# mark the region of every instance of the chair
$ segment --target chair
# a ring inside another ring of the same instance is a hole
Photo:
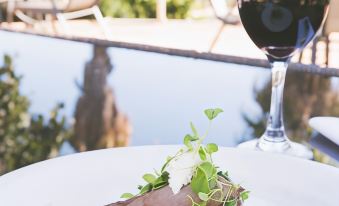
[[[215,46],[221,35],[226,25],[235,25],[240,23],[240,21],[239,17],[231,13],[235,6],[236,8],[236,0],[209,0],[210,3],[215,15],[222,23],[222,24],[215,37],[210,47],[209,51],[211,52]]]
[[[25,22],[29,24],[33,24],[39,21],[29,16],[31,15],[29,14],[45,16],[51,15],[53,19],[57,19],[66,30],[66,32],[70,30],[67,24],[67,20],[79,18],[91,15],[95,15],[94,16],[99,24],[103,29],[107,38],[108,33],[107,28],[105,24],[103,16],[100,10],[97,5],[100,0],[8,0],[7,11],[7,21],[12,23],[15,14],[18,18]]]
[[[327,67],[329,62],[330,44],[331,42],[329,36],[330,38],[331,33],[335,32],[339,32],[339,22],[338,24],[339,18],[339,0],[331,0],[330,3],[329,11],[326,22],[324,24],[322,32],[313,40],[311,61],[313,65],[314,64],[316,63],[317,55],[317,46],[319,42],[324,41],[325,43],[325,64]],[[299,58],[299,62],[301,62],[303,55],[303,53],[301,53]]]

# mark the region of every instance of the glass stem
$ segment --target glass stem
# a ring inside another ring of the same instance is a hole
[[[273,61],[271,62],[272,68],[272,94],[271,101],[270,112],[265,133],[261,138],[258,143],[257,147],[262,150],[268,150],[283,151],[289,148],[290,146],[287,136],[285,134],[283,119],[283,93],[288,62]]]
[[[273,62],[272,65],[272,93],[270,111],[267,128],[266,135],[271,137],[274,138],[283,138],[285,135],[283,119],[283,93],[285,81],[286,72],[287,68],[287,63],[283,62]]]

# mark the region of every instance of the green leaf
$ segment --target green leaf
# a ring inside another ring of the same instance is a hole
[[[249,195],[250,191],[245,191],[241,193],[240,192],[240,196],[242,200],[243,201],[247,200],[249,197]]]
[[[198,167],[195,174],[192,179],[191,184],[192,191],[197,194],[201,193],[200,192],[208,194],[210,192],[208,180],[206,173],[200,168]]]
[[[134,197],[134,195],[130,193],[125,193],[123,194],[122,194],[120,198],[129,199]]]
[[[187,134],[184,139],[184,144],[187,146],[190,151],[193,150],[193,146],[192,146],[191,142],[194,141],[198,140],[198,138],[194,136],[192,136],[188,134]]]
[[[204,111],[205,115],[207,116],[209,120],[211,120],[215,119],[218,115],[219,114],[223,112],[223,110],[219,108],[215,108],[217,109],[208,109]]]
[[[193,123],[191,122],[190,124],[192,132],[193,132],[194,137],[199,137],[199,135]]]
[[[186,146],[190,151],[194,149],[193,148],[191,142],[193,138],[191,135],[186,135],[184,139],[184,143]]]
[[[201,160],[205,161],[206,159],[206,154],[205,149],[201,146],[200,145],[199,151],[199,155]]]
[[[164,181],[163,182],[159,182],[153,185],[153,189],[156,190],[164,187],[168,185],[169,183]]]
[[[208,144],[206,146],[206,151],[209,155],[210,154],[217,152],[219,148],[218,147],[216,144],[212,143]]]
[[[237,199],[233,199],[233,200],[226,201],[224,204],[224,206],[236,206],[237,204]]]
[[[165,171],[165,172],[162,173],[160,177],[163,179],[161,180],[168,181],[169,179],[169,173]]]
[[[149,184],[145,185],[145,186],[141,188],[140,193],[141,195],[146,193],[152,191],[153,187],[152,184]]]
[[[168,172],[165,172],[160,175],[162,176],[160,176],[154,181],[153,185],[153,189],[159,189],[167,185],[168,185],[169,176]]]
[[[153,183],[157,178],[152,174],[145,174],[143,177],[144,180],[148,183]]]
[[[208,201],[209,199],[209,198],[208,194],[200,192],[198,194],[199,198],[203,201]]]
[[[216,175],[216,170],[215,168],[211,162],[206,162],[202,163],[200,166],[199,164],[199,168],[201,168],[206,174],[208,179],[212,178],[211,177]]]

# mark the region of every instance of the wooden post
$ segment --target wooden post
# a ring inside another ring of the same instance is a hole
[[[157,20],[161,21],[162,22],[167,20],[167,8],[166,10],[167,5],[166,0],[157,0],[157,5],[156,16]]]

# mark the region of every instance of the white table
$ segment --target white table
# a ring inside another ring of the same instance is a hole
[[[319,133],[312,138],[309,143],[311,145],[334,159],[334,160],[339,161],[339,118],[333,117],[316,117],[311,119],[310,119],[309,123],[311,127]]]
[[[312,118],[309,122],[310,126],[326,137],[333,142],[339,146],[339,118],[333,117],[314,117],[316,118]]]
[[[141,175],[161,166],[168,155],[173,154],[178,150],[178,146],[146,146],[103,150],[72,155],[38,163],[0,177],[0,206],[101,206],[118,200],[121,194],[125,192],[137,192],[136,186],[143,183]],[[329,166],[305,160],[274,154],[243,150],[239,149],[222,148],[215,156],[215,162],[223,169],[228,170],[234,181],[239,183],[252,192],[247,205],[256,206],[310,206],[314,205],[329,206],[339,206],[339,169]]]

